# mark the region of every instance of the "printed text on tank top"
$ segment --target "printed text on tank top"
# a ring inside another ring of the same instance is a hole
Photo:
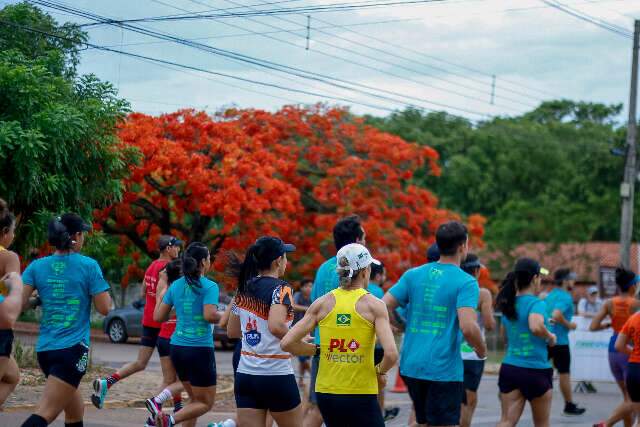
[[[320,360],[315,392],[334,394],[378,394],[377,377],[374,364],[374,346],[376,337],[374,325],[360,314],[355,307],[358,301],[369,292],[363,289],[347,290],[339,288],[330,292],[335,299],[335,307],[319,322],[320,344]]]

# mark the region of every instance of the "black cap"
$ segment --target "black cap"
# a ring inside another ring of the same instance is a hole
[[[561,268],[556,271],[554,275],[554,280],[559,283],[570,280],[575,280],[577,279],[577,275],[568,268]]]
[[[183,243],[183,241],[173,236],[167,235],[162,235],[158,240],[157,244],[160,251],[164,250],[168,247],[177,246],[181,246]]]
[[[437,262],[440,258],[440,251],[438,246],[436,242],[428,248],[427,253],[427,258],[428,262]]]
[[[527,272],[533,275],[547,275],[549,271],[540,266],[540,265],[536,260],[529,258],[520,258],[516,263],[514,270],[516,272]]]
[[[280,238],[268,236],[263,236],[258,239],[255,243],[255,245],[261,248],[260,255],[265,257],[265,261],[270,262],[280,257],[286,253],[295,251],[296,249],[294,245],[284,243]]]
[[[65,228],[69,234],[73,234],[81,232],[87,232],[92,229],[91,225],[87,223],[78,215],[74,213],[66,213],[57,219],[65,226]]]

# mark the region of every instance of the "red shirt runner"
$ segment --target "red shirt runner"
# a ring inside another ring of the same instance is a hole
[[[624,325],[621,332],[628,337],[630,342],[633,346],[633,350],[631,356],[630,354],[629,362],[636,363],[640,363],[640,311],[630,317]]]
[[[166,264],[168,264],[169,260],[154,260],[146,271],[145,274],[143,283],[145,287],[146,299],[144,310],[143,312],[142,325],[148,327],[157,328],[161,328],[161,323],[154,321],[153,316],[156,304],[156,292],[160,271],[165,268]]]

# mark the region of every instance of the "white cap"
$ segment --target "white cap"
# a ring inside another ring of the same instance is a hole
[[[590,286],[588,289],[588,294],[598,293],[599,292],[598,287],[594,286]]]
[[[337,271],[349,271],[348,277],[352,277],[354,272],[363,269],[372,264],[380,265],[381,262],[373,258],[367,248],[361,244],[353,243],[341,248],[336,255],[337,261]],[[340,261],[346,259],[346,263]]]

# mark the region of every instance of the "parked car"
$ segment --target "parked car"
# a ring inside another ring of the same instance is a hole
[[[115,309],[109,312],[107,316],[104,318],[103,327],[105,333],[113,343],[126,343],[129,338],[141,337],[142,333],[142,319],[145,302],[145,300],[139,299],[125,307]],[[223,349],[232,348],[236,340],[228,338],[225,328],[221,328],[218,324],[214,324],[214,341],[218,341]],[[218,310],[222,312],[226,309],[226,304],[218,304]]]

